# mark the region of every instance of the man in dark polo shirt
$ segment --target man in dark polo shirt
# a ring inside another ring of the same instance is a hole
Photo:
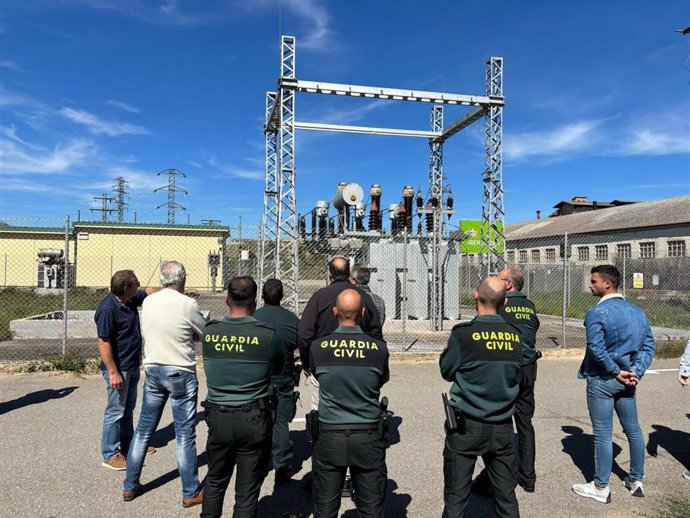
[[[273,426],[272,449],[272,459],[275,472],[275,484],[283,484],[294,474],[292,463],[294,447],[289,435],[289,423],[294,419],[296,410],[296,400],[299,395],[295,390],[295,351],[297,347],[297,328],[300,320],[293,312],[280,306],[283,295],[283,283],[277,279],[268,279],[264,284],[262,291],[264,306],[256,311],[254,315],[257,320],[271,324],[275,329],[278,337],[285,352],[285,365],[283,371],[277,376],[272,377],[270,382],[278,388],[278,403],[276,420]]]
[[[364,333],[358,325],[364,311],[361,293],[355,289],[346,289],[339,294],[332,312],[338,319],[339,325],[333,332],[312,342],[310,353],[312,373],[318,380],[320,389],[320,401],[318,414],[319,432],[313,450],[315,518],[337,518],[340,505],[341,495],[348,467],[351,474],[356,506],[362,518],[382,518],[386,484],[385,441],[378,423],[381,412],[379,401],[381,388],[389,379],[389,355],[386,343],[382,340]]]
[[[518,502],[515,493],[516,484],[512,418],[519,389],[519,376],[522,363],[522,346],[519,329],[505,322],[498,312],[505,300],[505,287],[503,281],[495,277],[488,277],[482,281],[474,294],[478,316],[469,322],[456,325],[451,332],[447,346],[440,356],[440,369],[442,377],[453,384],[450,390],[450,412],[454,413],[457,423],[446,422],[446,437],[444,451],[444,518],[464,517],[476,459],[480,455],[486,464],[496,506],[496,516],[500,518],[514,518],[519,516]]]
[[[271,448],[272,425],[268,398],[271,376],[283,372],[285,352],[273,326],[253,318],[256,307],[257,284],[250,276],[234,277],[228,284],[226,302],[229,307],[229,315],[220,321],[211,322],[206,326],[202,340],[203,361],[207,384],[207,398],[202,404],[208,429],[207,448],[208,468],[201,514],[201,518],[216,518],[221,517],[226,490],[236,464],[234,518],[254,518],[257,512],[260,489],[267,472]]]
[[[98,341],[98,347],[101,359],[100,369],[107,385],[107,403],[104,416],[102,436],[102,466],[121,472],[126,469],[126,456],[134,433],[133,422],[133,414],[137,397],[137,386],[140,376],[142,339],[141,335],[138,310],[146,296],[146,292],[139,290],[140,284],[133,270],[120,270],[111,277],[110,292],[101,303],[95,313]]]

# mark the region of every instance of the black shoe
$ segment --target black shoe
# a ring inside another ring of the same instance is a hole
[[[294,474],[294,471],[292,467],[288,465],[289,466],[284,466],[275,470],[275,485],[282,485],[286,483],[291,479]]]
[[[350,477],[347,477],[345,481],[341,495],[342,498],[351,498],[353,494],[353,492],[352,481]]]
[[[518,482],[518,483],[526,493],[534,493],[535,491],[535,487],[534,483],[520,482]]]

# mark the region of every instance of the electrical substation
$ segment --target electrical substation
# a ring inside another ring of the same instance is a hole
[[[502,176],[503,59],[491,56],[486,63],[486,91],[484,96],[387,88],[298,80],[295,68],[296,39],[291,36],[281,36],[281,70],[277,91],[266,93],[265,116],[265,187],[263,220],[261,226],[259,268],[261,284],[270,277],[281,278],[285,287],[285,304],[297,311],[301,297],[298,283],[300,264],[309,254],[342,255],[372,268],[370,289],[384,298],[390,319],[429,321],[429,330],[443,330],[443,320],[456,320],[460,314],[459,261],[461,234],[449,232],[449,222],[455,212],[452,191],[443,171],[443,144],[451,137],[480,119],[485,121],[484,141],[485,149],[481,179],[483,186],[480,265],[482,275],[494,274],[504,266],[504,214]],[[409,185],[401,186],[402,193],[384,193],[379,184],[371,185],[366,199],[361,185],[345,182],[333,187],[335,193],[313,201],[313,209],[304,215],[296,214],[296,154],[294,135],[297,129],[307,130],[426,138],[429,148],[428,188],[425,194]],[[295,98],[298,93],[338,95],[430,104],[430,130],[415,130],[316,123],[296,120]],[[449,125],[444,125],[445,105],[469,107],[469,111]],[[384,194],[390,201],[384,210]]]

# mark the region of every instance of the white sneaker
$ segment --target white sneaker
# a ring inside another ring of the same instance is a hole
[[[689,481],[690,481],[690,471],[687,471],[682,474],[682,476],[683,478]]]
[[[643,490],[643,485],[641,481],[631,481],[627,475],[623,480],[624,485],[629,491],[632,496],[639,497],[645,497]]]
[[[593,481],[585,484],[574,484],[571,490],[580,496],[587,498],[591,498],[602,503],[611,503],[611,498],[609,486],[603,489],[598,489]]]

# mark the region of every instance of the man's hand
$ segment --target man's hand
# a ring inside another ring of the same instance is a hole
[[[115,371],[113,372],[109,372],[110,387],[114,390],[120,390],[123,386],[123,379],[119,371]]]
[[[679,374],[678,379],[683,388],[690,386],[690,377],[686,376],[683,376]]]
[[[637,376],[633,371],[629,371],[621,370],[615,378],[622,384],[629,386],[635,386],[638,384],[639,380]]]

